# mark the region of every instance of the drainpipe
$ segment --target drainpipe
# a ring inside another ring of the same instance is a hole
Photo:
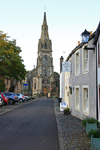
[[[96,118],[98,121],[98,67],[97,54],[97,45],[95,46],[96,52]]]

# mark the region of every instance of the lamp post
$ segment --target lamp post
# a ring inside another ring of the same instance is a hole
[[[90,32],[89,32],[85,29],[83,33],[81,35],[83,44],[84,43],[88,43],[90,36]],[[83,48],[86,50],[94,50],[96,48],[94,47],[87,47],[87,45]]]

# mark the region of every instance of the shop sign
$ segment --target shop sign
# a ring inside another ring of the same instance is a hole
[[[71,62],[69,61],[64,61],[66,62],[62,62],[62,72],[71,72]]]
[[[64,111],[65,108],[67,108],[67,103],[65,102],[61,102],[60,105],[60,111]]]

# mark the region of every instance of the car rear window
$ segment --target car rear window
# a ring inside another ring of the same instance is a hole
[[[9,93],[4,93],[6,97],[7,96],[11,96],[13,94]]]

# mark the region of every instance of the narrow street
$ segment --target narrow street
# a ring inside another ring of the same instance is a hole
[[[52,99],[40,99],[36,101],[33,101],[30,103],[11,111],[0,116],[0,149],[3,150],[48,150],[59,150],[59,146],[58,137],[57,127],[56,120],[54,112],[54,104]]]

